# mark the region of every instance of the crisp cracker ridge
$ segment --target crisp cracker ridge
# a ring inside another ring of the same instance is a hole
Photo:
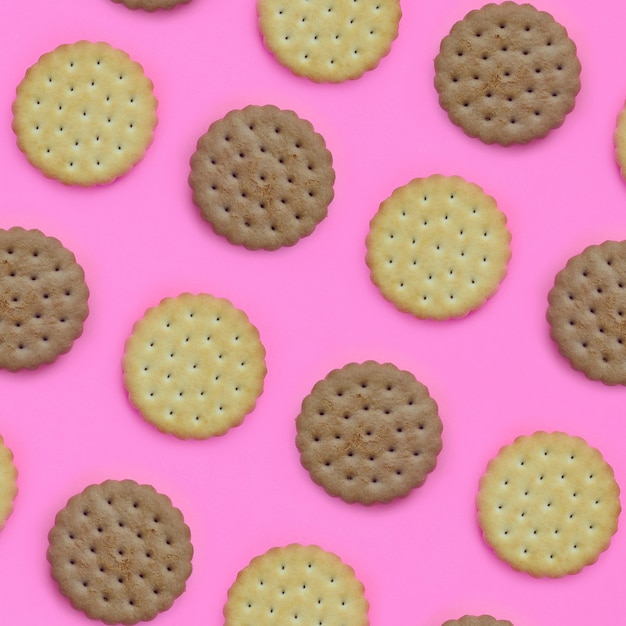
[[[102,42],[79,41],[73,44],[64,44],[41,56],[37,63],[30,67],[17,89],[13,107],[13,127],[18,146],[30,163],[48,177],[69,185],[89,186],[109,183],[126,172],[141,159],[153,139],[153,132],[157,122],[157,101],[153,94],[153,83],[144,75],[142,66],[122,51]]]
[[[495,293],[506,274],[507,264],[511,256],[510,245],[511,236],[506,226],[506,216],[498,209],[494,199],[484,193],[480,187],[457,176],[433,175],[427,178],[418,178],[397,189],[381,205],[371,221],[366,243],[367,249],[366,260],[372,281],[386,298],[400,310],[411,313],[419,318],[440,320],[461,317],[478,308]]]
[[[257,626],[277,626],[295,622],[300,626],[319,626],[320,621],[325,626],[369,626],[368,612],[369,604],[364,595],[364,586],[356,577],[353,569],[334,554],[314,545],[291,544],[284,547],[276,547],[253,559],[248,566],[239,572],[235,581],[228,591],[228,600],[224,608],[225,626],[240,626],[245,623]]]
[[[0,530],[3,528],[7,520],[13,511],[14,503],[18,491],[17,484],[17,479],[18,473],[14,463],[14,457],[12,452],[6,445],[1,435],[0,438]]]
[[[454,124],[461,127],[468,136],[477,137],[487,144],[497,143],[506,146],[516,143],[524,144],[534,139],[543,137],[562,124],[567,114],[573,110],[576,96],[580,89],[580,66],[574,42],[568,37],[567,32],[550,14],[536,9],[532,5],[504,2],[500,4],[488,4],[469,13],[452,27],[450,33],[442,40],[439,53],[435,60],[435,87],[439,95],[439,102]]]
[[[254,409],[257,399],[261,395],[266,372],[265,351],[257,329],[253,326],[244,312],[236,308],[227,300],[214,297],[208,294],[192,294],[186,293],[174,298],[165,298],[155,307],[148,309],[142,319],[137,321],[126,343],[122,366],[125,386],[131,402],[145,419],[162,431],[184,439],[189,438],[202,439],[225,434],[229,429],[242,423],[244,417]]]
[[[549,433],[540,431],[530,436],[520,436],[511,444],[502,448],[496,457],[491,460],[480,482],[477,500],[478,520],[486,542],[498,556],[516,570],[526,572],[536,577],[560,577],[576,573],[597,560],[601,552],[608,548],[612,535],[616,532],[618,516],[621,511],[618,488],[612,469],[604,460],[598,450],[588,445],[583,439],[560,432]]]
[[[398,35],[398,25],[402,15],[399,0],[257,0],[259,26],[265,45],[280,63],[298,76],[306,77],[316,82],[337,83],[358,78],[368,71],[376,68],[382,58],[388,54],[392,43]]]

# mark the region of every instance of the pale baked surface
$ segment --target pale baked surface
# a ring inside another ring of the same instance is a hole
[[[369,626],[368,613],[369,605],[364,595],[364,588],[351,567],[341,561],[335,554],[327,552],[316,546],[305,546],[292,544],[285,547],[273,548],[263,555],[254,558],[248,566],[239,573],[235,582],[228,591],[228,601],[224,608],[225,626],[274,626],[296,623],[302,626],[319,626],[320,622],[325,626]]]
[[[88,303],[89,291],[84,279],[84,273],[73,254],[56,239],[45,235],[39,230],[25,230],[19,226],[6,230],[0,229],[0,367],[12,371],[23,369],[33,369],[44,363],[51,363],[61,354],[66,353],[83,331],[83,324],[88,314]]]
[[[607,241],[599,245],[590,246],[569,260],[564,268],[557,274],[553,288],[549,292],[547,318],[551,328],[551,336],[557,343],[560,353],[567,358],[574,369],[581,371],[591,380],[599,380],[609,385],[626,384],[626,242]]]
[[[535,138],[543,137],[552,129],[561,125],[569,112],[574,108],[575,98],[580,89],[580,66],[574,42],[569,38],[564,27],[557,23],[549,13],[535,9],[532,5],[504,2],[500,4],[488,4],[469,13],[452,27],[450,34],[443,39],[439,53],[435,60],[435,86],[439,94],[440,105],[446,110],[452,122],[462,128],[470,137],[478,137],[484,142],[501,144],[526,143]]]
[[[503,447],[497,456],[489,462],[487,470],[481,479],[477,498],[478,518],[485,540],[501,559],[509,563],[514,569],[527,572],[536,577],[560,577],[578,572],[584,567],[596,561],[600,553],[608,548],[612,535],[617,531],[617,522],[620,511],[619,490],[612,469],[604,460],[599,451],[588,445],[583,439],[562,433],[537,432],[533,435],[519,437],[511,445]]]
[[[388,54],[392,43],[397,37],[401,11],[399,0],[257,0],[257,8],[260,29],[267,47],[281,64],[290,69],[294,74],[307,77],[317,82],[329,82],[336,83],[358,78],[367,71],[375,68],[382,57]]]
[[[0,529],[2,528],[13,511],[14,501],[17,494],[17,470],[13,462],[13,455],[10,449],[6,445],[0,435]]]
[[[148,11],[155,11],[161,9],[171,9],[179,5],[188,3],[192,0],[113,0],[114,2],[122,4],[131,9],[140,9]]]
[[[438,455],[442,447],[442,427],[437,405],[429,394],[428,389],[409,372],[400,370],[394,365],[370,361],[360,364],[352,363],[331,372],[314,386],[312,392],[304,399],[301,412],[296,419],[297,434],[296,441],[302,464],[310,474],[314,482],[320,485],[331,495],[338,496],[348,502],[359,502],[367,505],[406,496],[411,490],[422,485],[436,465]]]
[[[108,624],[132,624],[153,618],[159,613],[169,608],[184,591],[192,569],[191,560],[193,553],[189,530],[180,511],[173,506],[169,498],[148,485],[140,485],[131,480],[117,481],[110,480],[101,484],[88,486],[83,492],[72,497],[56,517],[54,527],[50,530],[47,557],[51,565],[51,572],[62,594],[68,597],[74,608]]]
[[[458,619],[446,621],[442,626],[514,626],[509,620],[498,620],[491,616],[487,615],[474,616],[466,615]]]
[[[153,139],[153,131],[157,122],[157,102],[154,96],[152,83],[145,75],[141,66],[122,51],[102,42],[96,43],[80,41],[73,44],[65,44],[42,56],[37,63],[28,69],[24,78],[17,88],[17,95],[13,105],[13,126],[18,145],[29,161],[45,175],[70,185],[88,186],[109,183],[126,172],[141,159]]]
[[[448,177],[434,175],[427,178],[418,178],[395,190],[391,196],[383,202],[371,222],[367,242],[367,262],[372,280],[384,297],[400,309],[421,318],[444,319],[463,316],[482,305],[497,289],[505,274],[510,255],[510,234],[506,226],[506,217],[497,207],[495,200],[483,192],[481,188],[456,176]]]
[[[162,431],[184,438],[202,439],[223,434],[232,427],[240,424],[248,413],[252,411],[262,390],[266,372],[265,351],[257,331],[244,312],[234,307],[229,301],[206,294],[183,294],[175,298],[166,298],[157,306],[147,310],[143,318],[136,323],[126,345],[123,361],[124,382],[131,401],[145,419]]]
[[[620,112],[618,116],[616,129],[614,135],[615,153],[622,177],[626,179],[626,105]]]
[[[331,153],[327,150],[323,137],[316,133],[309,122],[300,118],[292,111],[281,110],[272,105],[252,106],[233,111],[211,125],[208,131],[199,139],[196,151],[191,159],[190,185],[193,191],[193,199],[205,220],[209,222],[217,233],[226,237],[231,243],[240,244],[248,248],[273,250],[280,247],[293,245],[302,238],[312,233],[318,223],[326,217],[328,207],[334,196],[333,186],[335,178]]]

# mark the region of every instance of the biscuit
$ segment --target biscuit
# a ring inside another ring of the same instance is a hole
[[[467,14],[464,19],[456,23],[441,43],[440,51],[435,60],[435,84],[440,104],[454,124],[461,127],[468,136],[478,138],[489,144],[496,143],[506,146],[516,143],[525,143],[544,136],[551,130],[560,126],[568,113],[573,110],[576,96],[580,89],[580,66],[574,42],[569,38],[564,27],[557,23],[551,15],[528,4],[518,5],[512,1],[500,4],[488,4]]]
[[[52,363],[59,355],[68,352],[75,339],[81,335],[88,310],[89,291],[84,279],[84,273],[73,254],[55,238],[46,236],[40,231],[15,227],[8,230],[0,230],[0,368],[16,371],[24,368],[33,369],[44,363]]]
[[[331,372],[314,386],[312,392],[304,399],[301,412],[296,421],[297,432],[296,443],[301,456],[301,462],[315,483],[323,487],[330,495],[337,496],[350,503],[357,502],[367,505],[406,496],[413,489],[422,485],[436,465],[437,457],[442,447],[442,425],[436,404],[425,387],[409,372],[400,370],[394,365],[368,361],[362,364],[352,363]]]
[[[442,626],[514,626],[509,620],[498,620],[491,616],[487,615],[474,616],[466,615],[458,619],[446,621]]]
[[[83,492],[70,498],[66,506],[57,514],[54,526],[49,533],[49,545],[47,553],[52,575],[62,594],[68,598],[75,609],[83,611],[89,618],[101,620],[108,624],[130,624],[153,619],[157,614],[170,608],[174,601],[183,593],[192,570],[191,560],[193,553],[189,530],[180,511],[172,505],[171,500],[148,485],[140,485],[131,480],[116,481],[108,480],[101,484],[88,486]]]
[[[13,105],[13,129],[17,137],[17,144],[30,163],[46,176],[70,185],[90,186],[109,183],[126,172],[141,159],[153,139],[153,133],[157,120],[156,114],[157,102],[153,94],[153,83],[144,75],[142,67],[124,52],[102,42],[96,43],[80,41],[73,44],[64,44],[40,57],[37,63],[28,69],[24,78],[17,88],[17,95]]]
[[[351,567],[341,561],[335,554],[327,552],[316,546],[291,545],[274,548],[263,555],[255,557],[247,567],[240,572],[228,592],[228,599],[224,608],[225,626],[240,626],[247,623],[256,626],[274,626],[295,623],[301,626],[317,626],[321,623],[325,626],[369,626],[368,613],[369,605],[364,595],[364,588]]]
[[[397,37],[401,11],[399,0],[310,0],[305,3],[287,2],[283,0],[257,0],[259,26],[265,45],[280,63],[297,75],[306,77],[316,82],[336,83],[358,78],[367,71],[375,68],[381,59],[389,53],[392,43]]]
[[[0,435],[0,529],[2,529],[13,510],[14,501],[17,494],[17,470],[13,462],[13,455],[10,449],[6,446],[2,437]]]
[[[133,9],[142,9],[150,12],[162,9],[169,10],[179,5],[188,3],[192,0],[114,0],[112,1],[124,5],[128,8]]]
[[[328,207],[334,196],[333,186],[335,178],[331,156],[321,135],[317,134],[309,122],[300,118],[293,112],[267,106],[252,106],[233,111],[211,125],[207,133],[199,139],[196,151],[192,157],[189,183],[193,191],[193,201],[200,209],[203,218],[211,224],[215,232],[226,237],[231,243],[243,245],[247,248],[273,250],[283,246],[290,246],[311,233],[326,216]]]
[[[370,223],[366,260],[372,280],[384,297],[395,305],[399,310],[411,313],[419,318],[443,319],[460,317],[481,306],[498,288],[505,275],[510,255],[510,234],[506,226],[506,218],[497,207],[495,200],[483,192],[481,188],[456,176],[446,177],[435,175],[427,178],[418,178],[399,188],[383,203]]]
[[[148,309],[143,318],[136,323],[126,345],[123,361],[124,383],[132,403],[146,420],[155,425],[160,431],[173,434],[180,438],[204,439],[223,434],[232,427],[239,425],[247,414],[252,411],[262,390],[266,372],[265,351],[256,328],[252,325],[244,312],[234,307],[229,301],[206,294],[183,294],[175,298],[165,298],[158,306]]]
[[[622,177],[626,179],[626,104],[618,116],[616,129],[614,134],[615,154],[617,162],[619,166]]]
[[[562,433],[538,432],[530,436],[519,437],[510,445],[503,447],[497,456],[489,462],[486,472],[481,479],[477,498],[478,520],[486,542],[500,558],[517,570],[526,572],[536,577],[560,577],[578,572],[584,567],[595,562],[601,552],[607,549],[611,538],[617,529],[617,522],[620,511],[619,490],[612,469],[604,460],[599,451],[589,446],[583,439]]]
[[[589,246],[581,253],[571,258],[555,278],[555,283],[548,296],[549,305],[547,315],[552,337],[557,344],[561,354],[567,358],[573,368],[582,372],[591,380],[599,380],[608,385],[626,384],[626,242],[607,241],[601,244]]]

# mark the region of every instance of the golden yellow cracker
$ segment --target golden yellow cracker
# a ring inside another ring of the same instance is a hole
[[[265,44],[279,62],[297,75],[307,77],[317,82],[329,82],[336,83],[360,77],[363,73],[376,67],[381,59],[388,54],[392,43],[398,35],[398,24],[401,17],[400,0],[258,0],[257,7],[260,28]]]
[[[294,624],[301,626],[369,626],[368,611],[369,605],[364,595],[364,588],[351,567],[345,564],[334,554],[315,546],[292,544],[285,547],[273,548],[263,555],[254,558],[248,566],[239,573],[235,582],[228,592],[228,601],[224,608],[225,626],[239,626],[243,624],[252,624],[259,626]]]
[[[17,494],[17,470],[13,463],[13,454],[6,446],[0,435],[0,530],[12,512],[14,500]]]
[[[617,125],[614,136],[615,150],[616,157],[622,177],[626,178],[626,104],[620,112],[617,119]]]
[[[481,480],[477,499],[478,519],[486,541],[501,559],[509,563],[514,569],[527,572],[535,577],[558,577],[579,572],[583,567],[596,561],[600,553],[608,548],[612,535],[617,531],[617,520],[620,512],[619,491],[612,469],[604,460],[599,451],[589,446],[583,439],[558,432],[552,433],[538,432],[533,435],[517,438],[511,445],[504,447],[490,463]]]
[[[445,319],[463,316],[482,305],[487,298],[494,294],[505,275],[510,255],[510,234],[506,226],[506,217],[497,207],[495,200],[483,192],[481,188],[457,176],[449,177],[434,175],[427,178],[418,178],[395,190],[391,196],[383,202],[371,222],[368,236],[366,261],[371,273],[371,278],[383,295],[399,309],[413,314],[419,318]]]
[[[102,42],[96,43],[81,41],[74,44],[65,44],[42,56],[37,63],[27,70],[25,77],[17,88],[17,95],[13,105],[13,126],[18,145],[29,161],[45,175],[67,184],[87,186],[109,183],[126,172],[141,159],[153,138],[153,131],[157,121],[156,113],[157,103],[152,90],[152,82],[144,75],[142,67],[124,52]]]
[[[266,372],[265,351],[256,328],[252,325],[244,312],[234,307],[229,301],[206,294],[183,294],[175,298],[166,298],[157,306],[148,310],[142,319],[137,322],[127,342],[123,362],[124,383],[132,403],[146,419],[162,431],[184,438],[202,439],[223,434],[232,427],[240,424],[248,413],[252,411],[262,390]]]

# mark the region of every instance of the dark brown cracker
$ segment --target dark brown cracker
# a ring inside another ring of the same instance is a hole
[[[131,9],[142,9],[148,11],[155,11],[161,9],[171,9],[181,4],[187,4],[192,0],[113,0],[114,2],[122,4]]]
[[[549,307],[546,315],[551,327],[551,336],[557,343],[560,353],[567,358],[574,369],[581,371],[591,380],[600,380],[609,385],[626,384],[626,242],[607,241],[602,244],[589,246],[582,253],[571,258],[564,269],[557,274],[554,286],[548,294]]]
[[[446,110],[452,122],[462,128],[470,137],[477,137],[486,143],[509,145],[515,143],[526,143],[535,138],[543,137],[552,129],[561,125],[566,115],[574,108],[575,98],[580,89],[580,63],[576,54],[576,47],[563,26],[557,23],[550,14],[536,9],[530,4],[519,5],[513,2],[490,4],[469,13],[452,27],[450,34],[443,39],[439,54],[435,60],[435,86],[439,94],[440,105]]]
[[[81,335],[84,321],[88,314],[88,301],[89,292],[84,280],[84,273],[72,253],[55,238],[48,237],[38,230],[25,230],[19,226],[6,230],[0,230],[0,368],[16,371],[24,368],[33,369],[44,363],[49,363],[70,349],[75,339]]]
[[[298,117],[295,113],[268,106],[251,106],[228,113],[224,118],[213,123],[206,134],[201,137],[191,161],[190,185],[193,191],[193,200],[200,209],[204,219],[211,223],[216,232],[226,237],[231,243],[240,244],[250,249],[274,249],[295,244],[299,239],[310,234],[327,214],[327,208],[333,197],[334,172],[331,153],[326,149],[324,139],[315,131],[310,123]]]
[[[426,387],[415,379],[411,373],[400,370],[393,365],[369,361],[362,364],[352,363],[329,373],[327,377],[315,385],[310,395],[304,399],[301,412],[296,421],[297,431],[296,443],[301,455],[301,463],[309,472],[314,482],[320,485],[331,495],[340,497],[345,501],[367,504],[390,501],[395,498],[405,496],[414,488],[421,486],[436,465],[437,456],[442,446],[441,434],[442,428],[435,401],[431,398]]]
[[[442,626],[513,626],[511,622],[507,620],[498,620],[491,616],[487,615],[476,616],[466,615],[458,619],[446,621]]]
[[[101,484],[89,486],[81,493],[70,498],[65,508],[57,514],[55,524],[49,534],[48,560],[52,567],[52,576],[58,583],[61,593],[68,597],[74,607],[84,612],[91,618],[101,620],[108,624],[134,624],[139,621],[152,619],[160,612],[168,609],[183,592],[192,569],[191,562],[193,548],[190,542],[190,532],[180,511],[174,507],[167,496],[157,493],[153,487],[129,480],[117,481],[109,480]]]

